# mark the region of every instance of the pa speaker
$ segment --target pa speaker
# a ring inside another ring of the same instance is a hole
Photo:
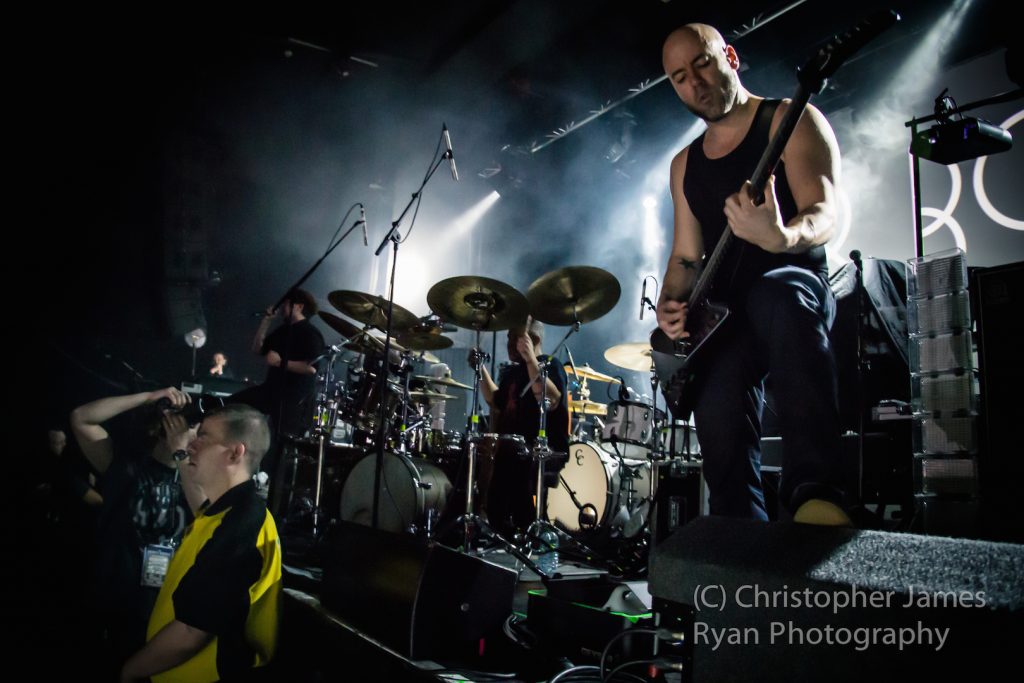
[[[1024,546],[970,540],[709,517],[694,520],[652,550],[649,588],[662,626],[686,631],[693,659],[688,681],[802,681],[927,680],[977,680],[983,670],[995,671],[1016,664],[1024,630]]]
[[[378,530],[354,523],[342,522],[331,532],[323,573],[322,602],[345,621],[405,656],[415,659],[441,659],[471,654],[477,651],[481,639],[499,631],[505,619],[510,615],[518,575],[515,571],[437,544],[427,544],[411,536]]]

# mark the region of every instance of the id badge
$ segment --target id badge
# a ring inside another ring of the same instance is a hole
[[[174,552],[173,548],[169,546],[151,544],[144,548],[142,567],[141,585],[158,588],[162,586],[169,564]]]

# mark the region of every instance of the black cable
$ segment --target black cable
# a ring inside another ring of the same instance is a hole
[[[339,225],[334,234],[329,240],[327,249],[325,251],[325,255],[331,251],[335,246],[335,240],[345,225],[349,216],[356,206],[364,206],[359,202],[355,202],[348,210],[340,222]]]
[[[606,645],[601,655],[599,671],[602,680],[605,680],[604,672],[606,659],[612,645],[625,637],[635,634],[650,634],[656,637],[660,630],[647,628],[638,628],[624,631],[612,637]]]
[[[401,244],[408,240],[414,227],[422,199],[422,188],[416,199],[416,206],[406,234],[398,243]],[[421,188],[426,182],[430,174],[431,169],[433,166],[433,162],[436,158],[441,146],[441,142],[443,134],[438,140],[435,150],[431,158],[432,160],[421,184]]]
[[[660,660],[654,659],[639,659],[625,662],[622,664],[611,670],[609,674],[601,679],[602,683],[608,683],[614,679],[616,675],[623,671],[625,668],[641,664],[647,665],[656,663]]]

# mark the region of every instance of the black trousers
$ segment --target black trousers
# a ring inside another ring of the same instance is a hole
[[[723,336],[698,368],[701,376],[697,390],[695,416],[712,514],[767,520],[760,473],[760,441],[765,378],[770,374],[778,409],[783,447],[783,466],[779,502],[792,513],[809,498],[821,498],[841,504],[840,433],[835,365],[828,333],[835,316],[835,299],[828,284],[819,276],[801,268],[785,267],[765,273],[732,305],[732,328],[720,331]]]

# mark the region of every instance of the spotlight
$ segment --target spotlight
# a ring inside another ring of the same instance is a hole
[[[911,140],[911,153],[919,157],[938,163],[947,165],[1009,150],[1012,146],[1012,137],[1009,132],[984,120],[960,115],[956,121],[951,118],[954,113],[960,114],[955,102],[944,90],[935,100],[935,114],[939,123],[927,130],[918,132]]]
[[[655,197],[651,195],[647,195],[642,199],[642,204],[645,209],[652,210],[657,207],[657,201]]]

